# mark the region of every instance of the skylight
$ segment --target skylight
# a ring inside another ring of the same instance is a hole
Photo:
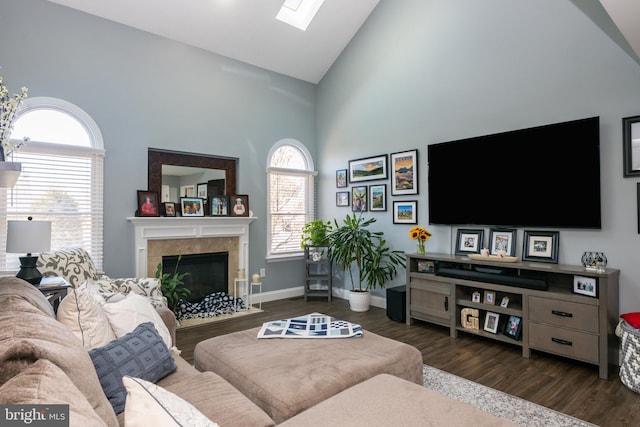
[[[295,27],[303,31],[305,31],[321,6],[324,0],[285,0],[283,5],[276,17],[276,19]]]

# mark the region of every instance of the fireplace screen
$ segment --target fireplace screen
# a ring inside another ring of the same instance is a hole
[[[167,273],[172,274],[175,270],[177,263],[179,273],[189,273],[184,278],[184,284],[191,292],[187,299],[190,302],[195,303],[199,302],[207,295],[217,292],[228,292],[228,252],[193,254],[183,255],[178,264],[178,256],[162,256],[163,273]]]

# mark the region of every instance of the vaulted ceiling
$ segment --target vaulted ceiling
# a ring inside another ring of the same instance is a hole
[[[148,32],[292,77],[313,83],[319,82],[378,4],[380,0],[325,0],[314,19],[305,32],[275,19],[284,0],[109,0],[97,1],[75,0],[48,0],[56,3]],[[640,65],[640,26],[636,23],[640,13],[640,2],[625,0],[602,0],[598,1],[570,0]]]

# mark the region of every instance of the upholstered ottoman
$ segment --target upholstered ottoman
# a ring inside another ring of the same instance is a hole
[[[449,426],[500,427],[516,426],[516,424],[424,387],[387,374],[380,374],[337,394],[330,398],[284,422],[278,427],[311,427],[340,426],[359,427],[382,426],[432,426],[436,427]]]
[[[201,371],[213,371],[225,379],[266,412],[277,424],[352,386],[382,373],[390,374],[421,385],[423,380],[422,367],[423,363],[421,354],[415,347],[365,331],[362,337],[331,339],[257,339],[260,327],[208,339],[197,344],[194,351],[195,368]]]

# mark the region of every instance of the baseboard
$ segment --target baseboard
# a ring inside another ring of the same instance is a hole
[[[262,298],[262,302],[267,302],[304,296],[304,287],[302,286],[279,290],[264,292],[261,294]],[[386,309],[386,298],[381,296],[371,295],[371,306]],[[349,299],[349,289],[334,288],[332,294],[333,296],[347,300]],[[253,293],[251,300],[252,304],[259,304],[260,298],[260,294]]]

